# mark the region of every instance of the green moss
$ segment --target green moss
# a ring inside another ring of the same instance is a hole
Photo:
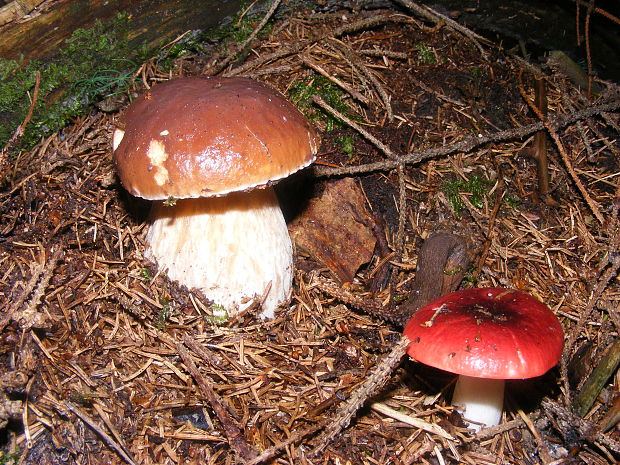
[[[15,464],[19,463],[19,460],[21,455],[21,451],[18,447],[15,452],[11,453],[6,453],[2,451],[0,451],[0,465],[4,465]]]
[[[205,316],[205,321],[216,326],[220,326],[224,324],[228,321],[229,317],[227,310],[224,306],[218,304],[214,304],[210,306],[211,314],[210,316]]]
[[[223,42],[230,42],[241,43],[246,40],[258,25],[262,19],[262,15],[248,12],[249,5],[247,1],[242,1],[240,5],[237,13],[233,16],[231,21],[227,24],[221,27],[208,32],[205,37],[210,41]],[[272,29],[272,23],[268,22],[260,32],[259,37],[268,35]]]
[[[302,81],[298,81],[292,84],[289,91],[289,96],[292,102],[296,104],[301,111],[312,121],[320,120],[326,122],[326,131],[331,131],[337,127],[341,127],[342,123],[332,115],[323,109],[315,105],[312,100],[313,96],[317,95],[321,96],[326,103],[343,114],[347,114],[350,110],[348,105],[345,102],[345,97],[344,93],[341,89],[328,79],[322,76],[313,76]]]
[[[0,146],[4,146],[8,139],[25,117],[29,109],[38,71],[41,76],[39,94],[32,117],[20,142],[19,149],[28,149],[38,142],[40,138],[63,127],[73,118],[83,113],[90,104],[98,100],[127,89],[132,83],[131,73],[138,67],[134,61],[122,57],[134,57],[138,62],[143,58],[144,50],[135,51],[129,48],[127,40],[129,19],[122,13],[107,21],[97,21],[92,28],[75,30],[55,59],[47,62],[33,60],[26,63],[19,63],[13,60],[0,59]]]
[[[417,60],[419,64],[424,65],[432,65],[437,64],[437,56],[433,48],[425,44],[421,43],[417,43],[414,47],[417,51]]]
[[[351,159],[354,153],[354,141],[352,136],[347,135],[338,137],[335,141],[339,144],[343,153],[344,153]]]
[[[148,282],[152,280],[154,278],[148,268],[144,267],[142,268],[140,268],[139,273],[141,278]]]
[[[517,195],[509,192],[504,195],[503,199],[505,203],[509,208],[514,209],[516,210],[520,208],[520,207],[523,202],[522,199]]]
[[[442,189],[453,211],[458,215],[465,207],[461,197],[461,193],[468,194],[469,200],[476,208],[481,208],[484,204],[485,199],[492,184],[492,182],[475,175],[466,180],[458,179],[444,182]]]
[[[172,314],[171,301],[166,297],[160,295],[159,301],[162,306],[159,312],[157,317],[157,321],[155,325],[158,329],[164,329],[168,320]]]

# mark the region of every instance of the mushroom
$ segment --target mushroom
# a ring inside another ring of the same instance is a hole
[[[262,302],[262,317],[273,317],[276,306],[288,299],[292,285],[292,246],[285,221],[271,184],[314,162],[319,140],[313,128],[302,114],[276,91],[261,83],[243,78],[191,77],[175,79],[156,85],[133,102],[124,113],[113,136],[114,161],[122,184],[132,195],[155,201],[152,205],[145,257],[156,262],[171,278],[190,288],[198,288],[215,303],[223,306],[232,315],[246,308],[257,298]]]
[[[434,300],[416,312],[406,325],[404,335],[411,341],[406,352],[417,361],[459,375],[452,399],[453,405],[462,407],[462,413],[469,427],[477,431],[484,425],[491,427],[500,423],[502,411],[505,379],[524,379],[542,375],[559,362],[563,347],[563,330],[557,318],[549,308],[535,298],[523,292],[498,288],[483,288],[457,291]]]

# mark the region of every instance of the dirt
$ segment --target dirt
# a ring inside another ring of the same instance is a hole
[[[618,163],[620,147],[618,143],[618,88],[605,82],[606,92],[592,101],[563,76],[543,68],[553,132],[561,144],[548,137],[552,202],[544,203],[537,194],[536,164],[522,150],[531,144],[538,119],[525,100],[534,98],[532,69],[492,44],[479,46],[450,29],[392,9],[343,9],[321,13],[298,10],[276,20],[266,35],[253,41],[251,52],[224,69],[223,75],[244,74],[268,83],[295,102],[294,88],[320,76],[309,61],[360,94],[365,103],[344,88],[316,91],[326,101],[331,93],[343,104],[346,119],[327,132],[330,119],[311,101],[304,109],[323,137],[314,167],[278,187],[280,198],[293,201],[286,216],[295,217],[339,177],[353,178],[363,189],[378,240],[374,255],[346,287],[314,257],[297,253],[293,296],[271,321],[263,321],[252,312],[223,322],[215,317],[208,296],[170,281],[143,257],[149,203],[129,196],[113,174],[111,135],[117,115],[93,110],[66,129],[43,140],[32,151],[16,154],[0,193],[0,371],[19,381],[2,381],[2,407],[18,401],[19,410],[3,414],[3,459],[28,463],[235,463],[236,455],[230,425],[240,431],[239,441],[256,454],[271,450],[276,457],[263,463],[513,463],[612,464],[620,457],[618,430],[601,431],[619,390],[617,378],[611,372],[583,418],[573,415],[572,403],[592,369],[568,370],[582,358],[579,347],[587,343],[600,349],[589,353],[589,367],[595,367],[620,330],[618,268]],[[467,237],[475,254],[460,287],[502,286],[524,290],[545,301],[559,318],[566,335],[566,348],[559,366],[539,379],[511,382],[503,424],[478,436],[465,427],[449,400],[453,376],[404,359],[373,400],[448,432],[451,440],[364,407],[351,425],[335,436],[319,458],[309,457],[319,434],[398,340],[401,328],[370,314],[364,309],[396,307],[405,300],[415,281],[421,244],[437,230],[457,231]],[[183,55],[169,74],[149,61],[131,92],[190,71],[201,74],[236,50],[230,46],[211,55]],[[231,417],[224,422],[204,393],[201,382],[209,384]],[[375,274],[386,272],[382,286],[371,287]],[[185,351],[199,368],[191,372]],[[584,115],[564,124],[560,118]]]

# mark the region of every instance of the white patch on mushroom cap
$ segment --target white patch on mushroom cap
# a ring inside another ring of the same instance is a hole
[[[163,143],[155,139],[150,142],[147,155],[152,165],[156,170],[154,176],[155,181],[160,187],[168,182],[169,176],[168,170],[163,165],[169,156],[165,151]]]
[[[116,150],[120,144],[124,136],[125,132],[122,130],[118,128],[114,130],[112,142],[114,152]]]

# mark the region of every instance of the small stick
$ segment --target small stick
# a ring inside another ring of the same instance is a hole
[[[274,0],[270,8],[259,24],[252,32],[242,44],[238,46],[235,50],[228,55],[226,59],[225,59],[210,72],[214,75],[222,71],[233,59],[251,43],[271,18],[282,0]]]
[[[73,413],[97,433],[109,447],[110,447],[124,460],[131,465],[137,465],[134,459],[110,436],[98,426],[96,422],[92,419],[84,412],[72,403],[65,400],[64,403],[65,407]]]
[[[616,340],[606,351],[602,358],[594,368],[581,388],[575,395],[573,402],[573,409],[577,415],[584,417],[588,412],[599,395],[606,382],[616,371],[620,363],[620,340]]]
[[[460,33],[470,39],[476,45],[484,59],[488,59],[488,55],[482,46],[480,42],[488,43],[488,40],[448,17],[425,5],[421,6],[410,0],[397,0],[412,11],[429,20],[435,23],[443,22],[450,28]]]
[[[398,166],[398,184],[399,190],[398,209],[399,215],[396,239],[396,251],[398,255],[398,261],[401,261],[404,250],[404,239],[405,225],[407,213],[406,195],[405,174],[404,170],[405,164],[403,163]]]
[[[295,434],[286,440],[279,443],[265,450],[257,457],[244,464],[247,465],[257,465],[266,461],[274,457],[283,449],[307,436],[312,434],[325,427],[325,422],[321,422]]]
[[[407,53],[391,51],[392,50],[370,49],[363,49],[359,50],[359,54],[368,56],[381,57],[400,59],[406,60],[408,57]]]
[[[318,35],[308,40],[297,42],[289,46],[272,53],[257,58],[236,68],[227,71],[224,76],[228,77],[242,74],[253,68],[258,67],[265,63],[287,56],[296,54],[305,48],[317,42],[330,37],[338,37],[344,34],[354,32],[359,30],[373,27],[390,21],[397,22],[405,22],[402,16],[388,14],[382,15],[374,16],[350,23],[346,24],[326,33]],[[406,21],[411,21],[407,17]]]
[[[350,62],[353,67],[358,69],[374,86],[382,101],[387,113],[388,120],[393,121],[394,116],[389,96],[381,84],[379,80],[368,68],[355,53],[353,49],[340,40],[332,39],[331,44],[343,54],[346,59]]]
[[[365,402],[381,388],[389,378],[391,374],[398,365],[405,354],[410,341],[406,336],[403,336],[388,355],[375,367],[363,383],[353,391],[351,396],[342,409],[338,410],[337,417],[325,429],[325,430],[316,440],[317,446],[310,452],[310,456],[317,456],[349,425],[352,419]]]
[[[311,284],[330,296],[339,300],[357,309],[374,316],[393,321],[393,310],[389,308],[383,308],[380,303],[370,298],[361,298],[344,288],[337,285],[325,278],[317,274],[314,274],[311,281]]]
[[[565,148],[556,131],[550,122],[534,103],[530,101],[522,85],[522,74],[520,71],[519,76],[519,90],[523,98],[534,113],[535,113],[549,133],[554,141],[567,171],[580,192],[586,203],[594,215],[602,225],[606,223],[600,210],[598,205],[591,197],[572,166]]]
[[[420,419],[407,415],[395,410],[384,404],[379,402],[370,403],[370,408],[396,420],[414,427],[442,437],[450,440],[454,440],[454,437],[450,435],[447,431],[436,424],[427,422]]]
[[[237,456],[245,461],[256,457],[256,453],[245,439],[240,429],[234,420],[228,412],[220,399],[211,386],[201,374],[192,359],[189,353],[181,343],[177,343],[176,348],[183,361],[187,370],[198,384],[201,392],[209,403],[216,414],[222,425],[231,447]]]
[[[516,139],[521,139],[545,128],[545,124],[541,120],[528,125],[501,131],[478,137],[468,137],[456,143],[448,144],[418,152],[413,152],[398,156],[392,159],[355,166],[348,166],[336,168],[326,167],[314,167],[314,174],[318,177],[326,177],[346,175],[362,174],[379,171],[387,171],[397,168],[401,163],[410,164],[417,164],[429,159],[437,158],[459,152],[467,153],[476,148],[492,142],[501,142]],[[562,128],[589,117],[620,109],[620,99],[612,99],[600,104],[593,105],[576,112],[549,121],[549,126],[555,130]],[[318,97],[314,96],[314,101],[328,111],[340,118],[363,135],[368,133],[342,115]],[[393,152],[382,143],[372,136],[368,139],[375,144],[376,140],[392,154]]]
[[[455,290],[461,282],[465,266],[462,271],[455,273],[450,276],[445,275],[447,265],[465,265],[469,260],[467,256],[466,246],[454,235],[443,233],[437,233],[426,240],[419,254],[418,270],[414,287],[407,301],[398,308],[391,319],[404,325],[414,311],[436,298]],[[370,397],[374,395],[386,382],[405,354],[410,342],[404,334],[392,351],[379,362],[362,384],[353,391],[351,396],[316,441],[317,446],[311,452],[311,456],[315,456],[323,451],[349,424],[356,413]],[[422,259],[423,250],[426,258]],[[440,260],[435,256],[441,256]],[[453,255],[460,257],[456,259]]]
[[[396,154],[386,145],[363,128],[340,112],[332,107],[324,101],[322,97],[315,95],[312,100],[318,105],[334,115],[336,117],[344,122],[351,127],[356,130],[364,137],[372,143],[384,153],[388,157],[394,159],[398,158]],[[392,168],[396,168],[400,165],[396,164]]]
[[[49,260],[44,264],[36,265],[32,276],[26,287],[20,296],[14,304],[9,306],[8,310],[0,321],[0,331],[2,331],[11,320],[23,319],[27,316],[32,315],[35,311],[36,306],[38,305],[43,294],[48,285],[61,253],[64,247],[59,246],[53,253]],[[32,292],[32,296],[28,302],[24,311],[18,312],[25,300]],[[14,314],[19,312],[19,316]],[[26,323],[24,326],[28,326]]]
[[[338,79],[327,72],[323,68],[308,57],[302,55],[301,59],[303,63],[317,72],[331,81],[351,95],[354,98],[367,105],[369,102],[367,98],[363,96],[360,92],[352,88],[347,84]]]
[[[116,440],[119,447],[129,455],[130,453],[123,443],[123,441],[118,431],[114,426],[110,419],[101,406],[98,402],[94,402],[92,405],[97,412],[100,417],[108,428]]]
[[[535,134],[534,141],[534,155],[536,159],[538,180],[538,188],[540,196],[546,201],[549,195],[550,190],[549,185],[548,160],[546,141],[546,132],[540,131]],[[545,119],[547,116],[547,100],[545,82],[543,78],[535,77],[536,85],[535,89],[536,99],[536,106]]]

